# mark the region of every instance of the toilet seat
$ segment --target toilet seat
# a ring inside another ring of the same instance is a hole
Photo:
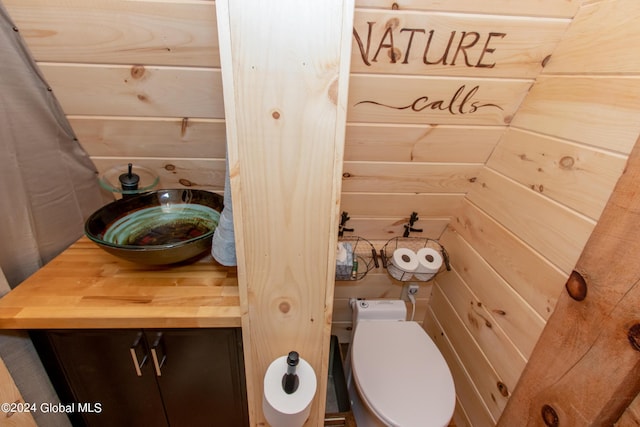
[[[436,346],[420,325],[411,321],[371,321],[359,321],[353,338],[352,349],[352,371],[361,399],[380,420],[391,426],[406,427],[447,426],[453,414],[455,406],[455,390],[453,380],[447,364]]]

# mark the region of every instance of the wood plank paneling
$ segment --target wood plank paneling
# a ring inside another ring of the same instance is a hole
[[[527,361],[509,340],[509,336],[495,322],[490,309],[477,299],[473,292],[454,268],[452,271],[438,277],[438,290],[445,295],[453,308],[458,314],[462,322],[492,367],[501,378],[503,392],[513,390]]]
[[[468,194],[468,199],[505,227],[540,253],[567,274],[572,270],[596,222],[567,209],[534,191],[488,169],[485,169]]]
[[[640,304],[640,266],[637,261],[640,254],[640,201],[637,184],[640,179],[640,139],[638,139],[621,178],[617,184],[601,217],[586,245],[567,283],[566,290],[559,298],[557,308],[547,325],[522,376],[521,384],[514,393],[499,423],[500,427],[510,427],[525,418],[529,427],[539,425],[540,417],[556,419],[554,425],[573,426],[610,426],[618,419],[640,391],[640,362],[638,340],[638,308]],[[561,357],[556,353],[554,349],[561,349]]]
[[[510,129],[496,147],[487,165],[495,170],[548,197],[596,220],[598,219],[610,194],[626,163],[626,156],[571,143],[537,134]]]
[[[497,386],[501,379],[484,355],[473,337],[466,328],[460,316],[465,313],[458,313],[441,291],[439,286],[435,286],[432,293],[430,307],[455,351],[469,377],[472,381],[485,405],[490,412],[493,419],[497,419],[507,403],[507,398],[498,391]]]
[[[142,64],[220,67],[214,1],[184,2],[177,1],[115,2],[94,0],[90,1],[75,0],[57,4],[42,0],[6,0],[6,4],[36,58],[40,61],[101,63],[108,64]],[[362,1],[362,6],[389,10],[385,12],[365,9],[356,11],[355,29],[360,28],[360,38],[365,38],[369,27],[365,22],[379,22],[382,32],[374,38],[372,50],[390,42],[383,37],[384,23],[393,18],[388,15],[399,16],[400,23],[413,29],[426,30],[424,34],[416,31],[406,31],[395,36],[397,49],[406,48],[410,35],[416,33],[412,39],[412,62],[421,62],[428,33],[431,29],[439,31],[443,46],[447,45],[451,31],[470,34],[461,46],[469,45],[477,32],[480,37],[467,50],[468,61],[477,60],[485,49],[495,49],[495,52],[485,52],[485,59],[491,56],[500,67],[473,67],[479,72],[512,77],[524,73],[534,76],[539,70],[542,59],[549,54],[567,23],[563,21],[545,20],[525,20],[508,16],[479,17],[470,15],[442,16],[431,14],[408,14],[401,12],[412,9],[489,13],[512,15],[531,13],[570,17],[577,7],[578,1],[562,2],[547,0],[551,7],[515,5],[505,0],[497,0],[492,5],[484,1],[481,8],[469,1],[420,3],[380,1]],[[507,35],[491,37],[498,42],[497,48],[485,39],[492,33]],[[452,66],[440,67],[436,72],[450,75]],[[454,40],[450,55],[454,56],[461,41]],[[425,74],[425,67],[418,67],[411,74]],[[395,2],[400,11],[390,12]],[[462,50],[458,55],[460,62],[464,62]],[[399,32],[404,26],[393,24]],[[533,32],[537,33],[535,39],[528,36]],[[352,51],[358,54],[357,44]],[[419,36],[423,36],[423,43],[419,43]],[[355,65],[359,56],[354,56]]]
[[[444,293],[455,306],[458,312],[466,312],[471,323],[467,326],[472,332],[476,332],[493,341],[481,347],[497,371],[503,373],[508,387],[512,390],[545,324],[544,319],[536,313],[518,293],[461,237],[455,233],[447,231],[444,235],[441,242],[447,249],[451,257],[452,266],[466,286],[446,285],[449,274],[443,275],[437,279]],[[508,367],[502,367],[501,354],[507,354],[512,361]],[[494,357],[488,357],[494,351],[501,352]],[[469,301],[474,302],[469,307]]]
[[[214,1],[123,1],[95,0],[69,0],[54,2],[43,0],[4,0],[12,17],[29,46],[32,53],[38,61],[114,64],[140,64],[219,67],[215,5]]]
[[[427,2],[423,0],[356,0],[356,8],[371,8],[409,10],[428,10],[450,12],[449,11],[488,14],[522,15],[562,17],[572,17],[580,6],[582,0],[538,0],[534,2],[523,2],[508,0],[484,0],[480,2],[473,0],[431,0]]]
[[[445,359],[453,376],[456,391],[457,401],[456,409],[454,415],[455,425],[461,427],[465,426],[470,427],[491,427],[495,426],[495,421],[482,399],[477,389],[455,351],[442,326],[437,319],[431,308],[427,312],[425,319],[424,326]]]
[[[432,77],[408,77],[376,75],[363,75],[355,74],[351,76],[347,119],[352,122],[381,123],[430,124],[499,125],[507,125],[532,84],[528,81],[518,80],[478,79],[460,78],[452,79]]]
[[[466,193],[472,182],[476,180],[482,164],[411,163],[363,162],[344,162],[343,171],[343,182],[342,187],[344,192],[379,192],[392,193],[399,192],[406,193],[410,192],[415,193]]]
[[[485,261],[502,277],[506,280],[509,284],[543,319],[547,319],[553,311],[559,294],[563,288],[568,274],[560,270],[549,261],[520,239],[470,202],[465,201],[452,220],[449,225],[452,231],[459,235],[480,254]]]
[[[129,161],[134,164],[140,164],[158,173],[160,180],[157,188],[192,188],[203,189],[220,193],[224,192],[225,172],[225,159],[187,159],[173,158],[169,159],[147,158],[140,159],[131,157],[124,159],[119,157],[111,158],[95,157],[92,159],[100,174],[117,165],[121,165]]]
[[[640,110],[640,77],[612,78],[603,77],[559,76],[540,76],[513,120],[512,126],[542,133],[571,141],[587,144],[600,148],[628,154],[640,132],[640,122],[637,115]]]
[[[372,269],[362,280],[352,281],[336,281],[334,296],[341,299],[346,300],[350,298],[384,299],[387,298],[400,298],[403,287],[397,281],[393,281],[390,275],[388,275],[386,270],[381,267]]]
[[[350,123],[347,127],[346,134],[345,161],[425,162],[478,163],[485,163],[506,127],[502,126],[469,126],[389,125]]]
[[[346,227],[355,229],[353,233],[345,232],[345,236],[351,235],[365,237],[371,240],[382,240],[386,241],[396,237],[402,237],[405,230],[404,225],[409,223],[409,217],[395,218],[364,218],[352,217]],[[412,236],[421,237],[428,237],[434,239],[438,239],[448,225],[450,218],[424,217],[420,217],[414,227],[423,230],[421,233],[412,233]],[[407,211],[407,216],[412,212]]]
[[[524,78],[535,78],[542,68],[543,60],[550,55],[570,21],[566,19],[539,19],[491,15],[487,16],[464,14],[421,13],[398,10],[380,11],[359,10],[355,18],[351,65],[351,73],[366,73],[404,75],[431,75]]]
[[[348,212],[351,217],[366,217],[370,218],[381,217],[405,217],[407,222],[412,212],[416,211],[421,218],[434,217],[446,217],[459,206],[464,198],[464,194],[425,194],[371,193],[343,193],[341,200],[341,209]]]
[[[186,158],[224,158],[226,150],[226,134],[224,121],[219,119],[204,119],[172,118],[165,119],[134,117],[122,117],[70,116],[68,118],[80,143],[90,156],[133,157],[156,157],[173,158],[178,156]]]
[[[635,0],[619,0],[615,1],[603,1],[593,4],[586,3],[580,10],[569,29],[558,46],[544,71],[545,74],[566,73],[611,74],[615,75],[640,73],[640,57],[634,47],[640,45],[640,34],[637,30],[637,20],[640,13],[640,3]],[[561,59],[556,62],[556,57]]]
[[[39,66],[67,115],[97,115],[196,118],[224,118],[224,112],[220,70],[212,69],[184,68],[136,65],[132,66],[94,66],[54,63],[40,63]]]

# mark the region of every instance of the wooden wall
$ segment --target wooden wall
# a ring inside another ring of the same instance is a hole
[[[476,2],[465,0],[441,2],[360,0],[356,3],[341,209],[349,213],[355,234],[374,240],[379,248],[388,239],[400,235],[411,212],[418,211],[423,235],[438,238],[468,192],[542,67],[542,62],[554,50],[578,5],[578,0],[541,0],[537,6],[506,0],[485,1],[480,11]],[[221,192],[224,184],[225,133],[215,4],[212,0],[136,1],[72,0],[61,2],[38,0],[3,0],[72,124],[79,140],[101,172],[130,161],[156,170],[163,188],[191,186]],[[335,331],[345,331],[350,321],[347,302],[349,297],[400,296],[401,286],[391,281],[382,269],[369,275],[377,286],[364,286],[369,282],[341,283],[336,293]],[[419,292],[419,311],[424,313],[430,291]]]
[[[450,251],[454,270],[438,278],[425,322],[453,367],[458,393],[457,425],[492,425],[498,419],[566,280],[581,252],[621,172],[640,130],[640,61],[627,49],[640,41],[640,32],[631,21],[640,15],[640,4],[632,0],[586,1],[495,148],[442,237],[442,241]]]
[[[129,1],[77,0],[54,2],[42,0],[3,0],[6,6],[68,117],[81,144],[87,151],[101,173],[113,166],[131,161],[156,170],[161,178],[160,185],[165,188],[190,186],[218,191],[223,190],[225,141],[224,114],[214,1]]]
[[[411,212],[418,212],[423,235],[440,239],[451,254],[454,270],[420,291],[416,319],[424,322],[450,363],[458,391],[458,425],[491,425],[497,420],[565,281],[601,211],[640,129],[638,92],[640,60],[629,47],[638,45],[637,19],[640,7],[635,0],[538,0],[534,2],[505,0],[356,0],[341,206],[352,218],[347,225],[380,248],[389,238],[400,236]],[[210,0],[109,1],[105,0],[2,0],[67,114],[82,146],[88,151],[99,171],[131,161],[157,170],[163,187],[191,186],[221,192],[224,184],[225,127],[214,1]],[[347,302],[350,297],[399,297],[403,288],[379,268],[360,281],[336,283],[333,326],[342,339],[349,338],[350,316]]]
[[[542,0],[534,7],[507,0],[491,0],[479,11],[476,2],[465,0],[431,2],[363,0],[356,4],[342,206],[353,218],[350,225],[370,239],[385,240],[397,234],[410,212],[418,210],[424,227],[436,238],[467,192],[542,67],[541,62],[554,50],[578,4],[578,0]],[[224,117],[214,1],[134,1],[74,0],[55,2],[40,0],[3,0],[64,109],[83,147],[89,152],[100,173],[114,165],[132,161],[157,170],[163,187],[191,186],[222,191],[225,153]]]
[[[534,8],[527,2],[483,2],[481,11],[477,2],[464,1],[430,2],[406,1],[363,1],[356,1],[352,56],[349,105],[343,177],[342,207],[352,218],[348,225],[355,228],[355,234],[370,238],[379,249],[389,239],[401,236],[410,215],[415,210],[421,220],[415,225],[425,231],[412,235],[439,238],[455,213],[462,207],[466,195],[478,179],[486,163],[542,68],[542,64],[555,48],[578,7],[578,2],[544,1]],[[403,293],[402,284],[390,278],[382,268],[373,271],[360,282],[338,282],[335,290],[334,331],[343,340],[348,340],[351,317],[348,302],[349,297],[398,298]],[[432,287],[429,283],[419,290],[416,319],[421,322],[427,310]]]

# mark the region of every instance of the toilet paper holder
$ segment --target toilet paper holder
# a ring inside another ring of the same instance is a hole
[[[288,355],[286,360],[287,364],[287,372],[283,376],[282,381],[282,385],[283,389],[286,394],[290,394],[294,393],[297,389],[299,385],[299,379],[296,373],[296,368],[299,362],[299,354],[295,351],[291,351]]]
[[[414,281],[417,282],[428,282],[432,280],[441,272],[443,268],[450,272],[451,268],[449,255],[444,246],[436,239],[416,237],[395,237],[386,242],[380,252],[383,267],[387,269],[388,273],[394,278],[402,282]],[[438,252],[442,257],[442,267],[435,273],[426,279],[420,279],[427,276],[415,275],[409,272],[405,272],[397,268],[393,265],[392,258],[395,250],[405,248],[417,253],[421,248],[430,248]]]

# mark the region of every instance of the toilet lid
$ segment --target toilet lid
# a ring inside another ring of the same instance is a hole
[[[415,322],[389,321],[361,321],[357,326],[352,345],[352,365],[353,377],[363,400],[372,412],[388,425],[406,427],[447,426],[452,416],[455,405],[455,390],[453,380],[447,364],[436,346],[420,325]]]

